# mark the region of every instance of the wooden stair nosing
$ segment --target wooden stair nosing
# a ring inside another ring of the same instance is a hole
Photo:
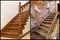
[[[46,24],[51,24],[53,22],[46,21],[42,22]]]

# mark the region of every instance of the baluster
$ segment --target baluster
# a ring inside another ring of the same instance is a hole
[[[23,11],[23,5],[22,7],[22,13]]]
[[[23,5],[23,11],[25,7]]]

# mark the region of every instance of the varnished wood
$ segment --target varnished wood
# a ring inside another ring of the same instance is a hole
[[[1,31],[1,36],[7,37],[16,38],[20,36],[23,32],[21,31],[23,30],[25,25],[26,25],[27,20],[29,16],[29,10],[24,12],[21,12],[21,8],[28,4],[29,3],[27,3],[22,6],[21,7],[21,3],[19,1],[18,9],[19,13],[7,24],[4,26],[4,27]]]

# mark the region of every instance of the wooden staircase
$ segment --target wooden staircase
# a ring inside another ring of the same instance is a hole
[[[26,12],[21,12],[21,8],[23,11],[23,7],[25,7],[28,3],[29,5],[29,2],[24,5],[22,7],[20,2],[18,7],[19,13],[6,25],[1,31],[1,36],[6,37],[17,38],[23,33],[22,30],[26,28],[23,27],[26,25],[27,20],[29,16],[29,12],[30,14],[29,10],[25,11]]]
[[[38,18],[39,16],[36,15],[36,14],[40,14],[40,15],[43,14],[38,20],[40,19],[41,21],[40,21],[40,24],[35,26],[36,27],[31,30],[31,39],[49,39],[51,37],[51,35],[54,32],[54,29],[56,28],[56,23],[57,23],[57,15],[59,14],[55,12],[55,13],[51,13],[49,10],[49,9],[47,9],[49,11],[44,13],[45,9],[47,8],[47,5],[46,5],[47,3],[46,2],[43,2],[41,1],[41,2],[37,1],[35,2],[35,1],[32,1],[31,4],[33,8],[32,9],[34,9],[33,11],[36,11],[32,13],[33,14],[35,13],[36,16],[35,18],[37,17]],[[40,9],[42,11],[38,13],[37,10],[34,9],[36,5],[36,8]],[[34,17],[32,16],[32,20]],[[44,14],[46,14],[45,16]],[[42,18],[42,20],[40,18]],[[42,10],[42,9],[44,9]],[[32,27],[33,27],[33,26]]]
[[[57,15],[56,13],[51,13],[43,22],[40,26],[37,27],[39,28],[35,28],[33,33],[31,33],[32,35],[31,34],[31,39],[44,39],[49,38],[49,37],[53,31],[54,30],[54,26],[50,26],[52,25],[55,18],[57,18],[56,14]],[[56,19],[55,22],[56,24]],[[51,33],[51,31],[52,31],[52,32]]]

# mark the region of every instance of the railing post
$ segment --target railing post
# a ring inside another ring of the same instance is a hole
[[[21,2],[19,2],[18,8],[19,14],[21,11]]]

